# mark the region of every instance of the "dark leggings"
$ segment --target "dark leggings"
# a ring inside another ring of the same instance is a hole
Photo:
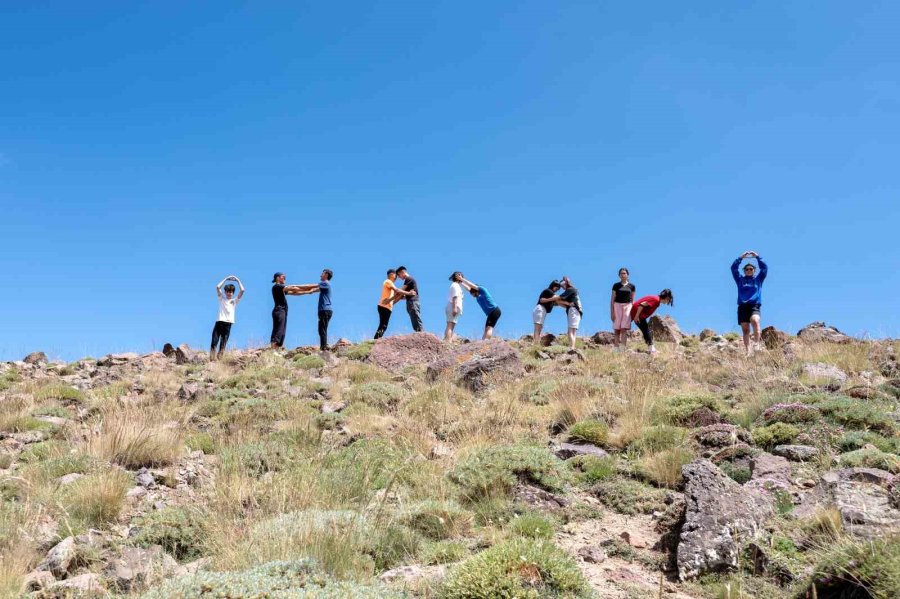
[[[643,336],[645,343],[649,346],[653,345],[652,333],[649,326],[647,319],[642,318],[642,319],[635,321]]]
[[[327,337],[328,325],[333,313],[331,310],[318,312],[318,331],[320,342],[320,351],[327,351]]]
[[[379,321],[379,325],[373,339],[378,339],[382,337],[386,330],[392,313],[392,310],[380,305],[378,307]]]
[[[227,344],[230,334],[232,323],[217,321],[214,326],[212,333],[211,347],[211,351],[216,351],[217,345],[219,353],[223,352]]]
[[[278,347],[282,347],[284,343],[286,332],[287,316],[288,312],[286,307],[280,306],[276,306],[272,312],[273,327],[272,328],[271,343]]]

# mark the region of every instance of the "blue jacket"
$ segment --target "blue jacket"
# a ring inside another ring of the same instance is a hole
[[[731,268],[732,274],[738,288],[738,305],[751,304],[762,304],[761,293],[762,286],[767,274],[768,269],[766,264],[761,258],[757,257],[757,261],[759,265],[759,272],[751,277],[745,276],[740,274],[739,268],[742,258],[738,258],[732,263]]]

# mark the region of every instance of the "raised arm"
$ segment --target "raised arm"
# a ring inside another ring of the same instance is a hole
[[[757,280],[760,284],[764,281],[767,275],[768,267],[766,263],[756,254],[756,259],[759,265],[759,272],[757,276]]]
[[[739,272],[739,268],[742,258],[743,260],[744,255],[741,255],[732,263],[731,268],[732,275],[735,282],[738,284],[740,275]]]
[[[232,275],[232,279],[236,281],[239,287],[239,293],[237,296],[236,301],[240,301],[243,296],[245,292],[245,288],[241,281],[239,277]]]
[[[222,288],[226,282],[231,277],[225,277],[216,285],[216,289],[217,297],[222,298]]]

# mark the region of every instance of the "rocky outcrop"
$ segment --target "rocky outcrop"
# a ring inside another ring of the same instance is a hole
[[[803,364],[802,369],[803,381],[811,386],[832,391],[837,391],[847,382],[848,376],[844,371],[832,365],[819,362],[817,363],[809,363]]]
[[[106,577],[120,590],[127,591],[146,586],[175,573],[179,570],[179,564],[158,545],[150,549],[143,549],[135,547],[124,547],[118,555],[108,562],[105,572]]]
[[[824,342],[842,344],[847,344],[852,342],[852,338],[832,326],[830,326],[823,322],[818,321],[810,324],[802,328],[797,335],[800,339],[806,342]]]
[[[477,393],[486,390],[492,383],[513,380],[524,375],[524,369],[518,352],[503,340],[493,339],[492,340],[473,342],[450,350],[449,354],[430,363],[427,368],[426,377],[431,382],[446,373],[451,373],[459,384]]]
[[[368,361],[380,367],[393,372],[398,372],[409,366],[418,365],[425,365],[447,355],[449,349],[438,337],[430,333],[421,332],[405,335],[382,338],[376,341],[368,357]]]
[[[584,443],[560,443],[551,447],[551,451],[560,459],[565,460],[578,456],[592,456],[600,458],[606,457],[610,454],[596,445]]]
[[[190,363],[193,359],[195,353],[185,344],[181,344],[176,348],[175,353],[175,359],[177,364],[181,365]]]
[[[613,345],[615,336],[613,332],[607,331],[600,331],[592,335],[590,339],[593,343],[600,345]]]
[[[777,329],[773,325],[765,328],[761,331],[761,339],[767,349],[773,350],[783,348],[786,343],[790,340],[790,335]]]
[[[33,365],[42,364],[48,364],[48,359],[45,353],[41,351],[37,351],[30,353],[24,357],[22,361],[27,364]]]
[[[804,497],[802,503],[794,512],[798,518],[810,517],[822,509],[835,508],[840,513],[845,531],[860,538],[873,539],[900,532],[900,502],[896,501],[894,496],[898,484],[897,477],[885,471],[871,468],[847,468],[826,472],[815,489]]]
[[[740,549],[743,544],[760,536],[765,522],[773,513],[773,507],[768,498],[746,490],[724,474],[709,460],[698,460],[683,467],[682,471],[685,481],[685,520],[681,530],[676,559],[680,580],[689,580],[705,573],[737,568]]]
[[[712,424],[714,425],[705,426],[696,430],[692,433],[693,438],[701,445],[708,447],[725,447],[735,445],[741,442],[746,443],[751,443],[751,436],[748,431],[738,426],[730,424]]]
[[[718,335],[714,329],[705,328],[700,332],[699,336],[700,342],[705,341],[717,337]]]
[[[62,540],[51,549],[37,568],[40,571],[49,571],[57,578],[64,578],[73,566],[77,553],[74,537],[70,536]]]
[[[653,336],[654,342],[665,342],[680,343],[684,337],[676,321],[670,316],[653,316],[649,319],[648,323]]]

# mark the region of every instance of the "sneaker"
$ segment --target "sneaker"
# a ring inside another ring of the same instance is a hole
[[[652,345],[650,345],[648,350],[649,354],[653,355],[657,353],[657,352],[656,348]]]

